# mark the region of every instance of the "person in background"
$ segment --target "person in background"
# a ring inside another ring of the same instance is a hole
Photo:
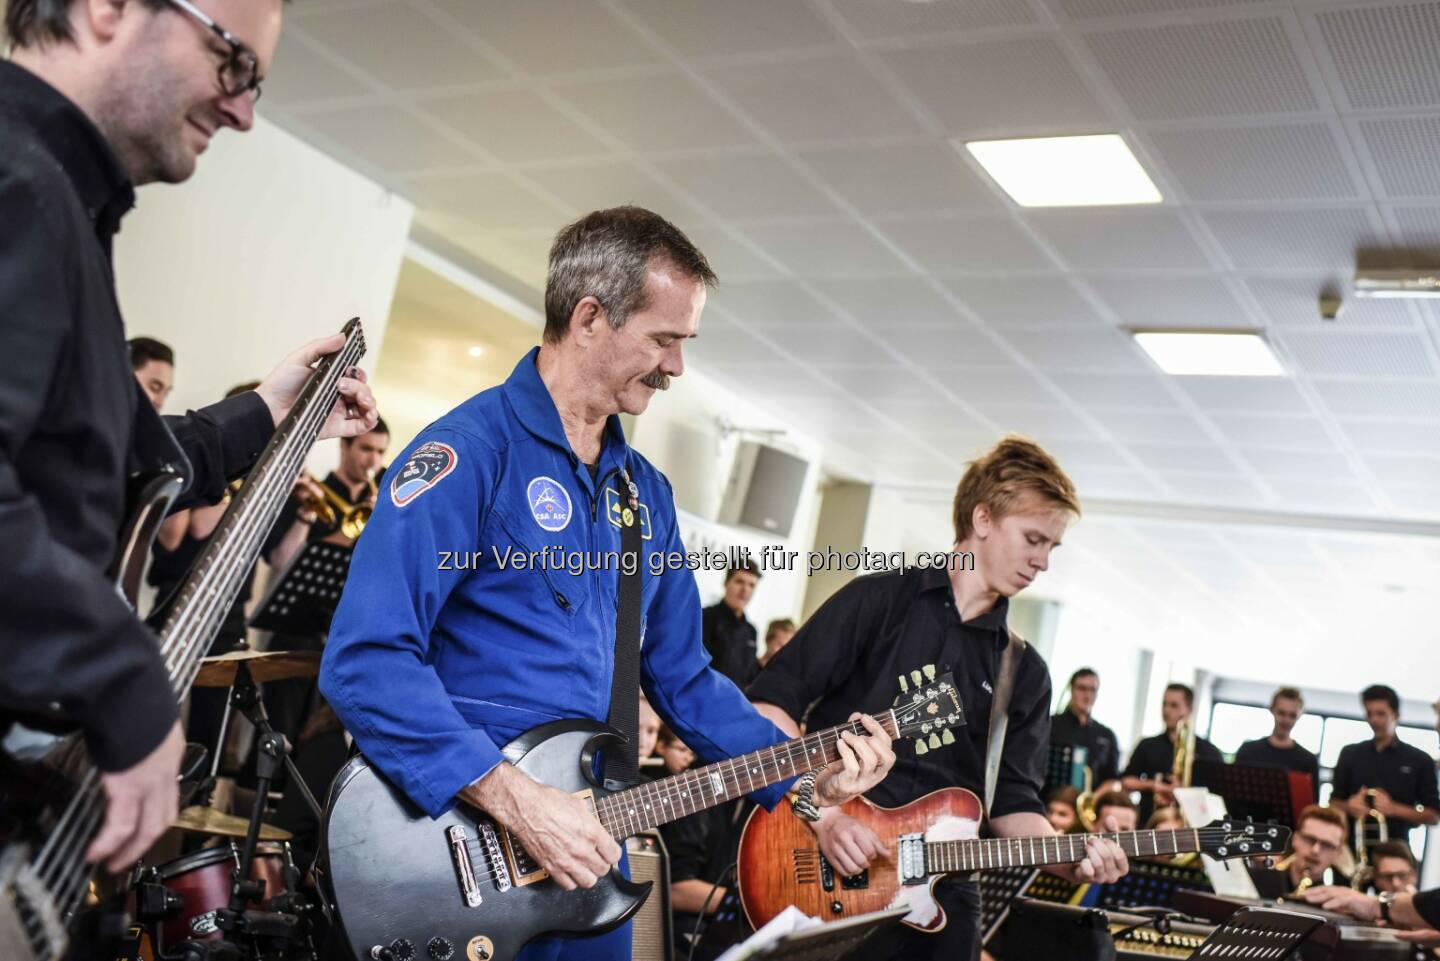
[[[174,354],[172,348],[158,340],[144,336],[132,338],[128,342],[130,361],[137,381],[157,412],[162,412],[165,402],[174,387]]]
[[[1388,841],[1368,847],[1368,855],[1374,871],[1372,884],[1377,893],[1382,892],[1398,893],[1415,891],[1418,880],[1418,864],[1408,844],[1402,841]]]
[[[1312,801],[1318,801],[1319,775],[1317,756],[1293,740],[1292,731],[1303,712],[1304,704],[1300,691],[1293,687],[1281,687],[1273,694],[1269,709],[1274,721],[1272,732],[1267,738],[1245,741],[1238,750],[1234,759],[1237,764],[1283,768],[1309,774],[1314,790]]]
[[[765,637],[765,649],[759,661],[761,667],[767,664],[772,657],[788,643],[797,631],[797,626],[791,618],[779,618],[771,621],[767,626]]]
[[[1311,889],[1302,895],[1306,902],[1319,906],[1322,910],[1338,912],[1371,923],[1381,922],[1394,929],[1395,936],[1402,940],[1431,947],[1440,945],[1440,888],[1413,893],[1382,892],[1373,896],[1345,887],[1327,887]]]
[[[642,693],[639,699],[639,710],[637,732],[638,741],[637,746],[638,756],[642,764],[654,754],[657,744],[659,732],[662,723],[659,717]]]
[[[1093,718],[1093,709],[1098,697],[1099,679],[1097,671],[1083,666],[1071,675],[1068,685],[1068,699],[1065,709],[1051,718],[1051,744],[1069,745],[1084,748],[1086,752],[1086,765],[1092,772],[1092,790],[1098,794],[1118,789],[1119,753],[1118,741],[1113,731]]]
[[[1064,834],[1075,833],[1079,830],[1080,824],[1076,803],[1080,793],[1074,786],[1063,786],[1053,791],[1048,797],[1046,803],[1046,817],[1057,833]]]
[[[1155,831],[1178,831],[1185,830],[1187,826],[1181,811],[1177,806],[1164,806],[1156,809],[1145,823],[1145,829]],[[1192,859],[1196,856],[1188,854],[1172,855],[1154,855],[1144,860],[1166,863]]]
[[[1092,833],[1106,833],[1135,831],[1139,823],[1138,809],[1125,792],[1112,791],[1098,795],[1095,801],[1096,823],[1091,829]],[[1114,824],[1110,828],[1104,825]]]
[[[695,754],[668,725],[662,723],[658,733],[655,751],[663,760],[667,775],[679,774],[687,769],[695,762]]]
[[[1136,746],[1121,776],[1123,790],[1141,792],[1140,818],[1147,821],[1155,806],[1173,805],[1173,771],[1178,727],[1183,720],[1191,717],[1194,705],[1194,692],[1188,685],[1172,682],[1165,689],[1162,700],[1162,719],[1165,726],[1164,733],[1143,739]],[[1195,735],[1195,760],[1224,761],[1220,751],[1208,739]]]
[[[748,560],[741,566],[731,568],[727,571],[722,599],[702,611],[702,638],[715,670],[729,678],[743,691],[761,670],[757,657],[757,630],[745,615],[745,609],[751,601],[760,576],[759,567]]]
[[[1327,884],[1326,873],[1331,873],[1330,881],[1343,881],[1333,867],[1345,848],[1347,837],[1347,822],[1343,814],[1331,808],[1313,804],[1306,807],[1299,816],[1296,829],[1291,838],[1291,856],[1270,867],[1247,866],[1257,890],[1263,898],[1278,898],[1295,891],[1306,877],[1312,885]]]
[[[1330,805],[1354,818],[1364,818],[1372,808],[1386,817],[1389,838],[1403,840],[1410,827],[1440,823],[1440,803],[1434,762],[1426,752],[1399,739],[1397,732],[1400,699],[1394,689],[1384,685],[1371,685],[1361,693],[1366,719],[1375,737],[1342,748],[1334,770]],[[1367,826],[1367,841],[1378,841],[1378,825],[1372,819]]]

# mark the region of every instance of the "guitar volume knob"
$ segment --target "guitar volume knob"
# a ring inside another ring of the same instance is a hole
[[[413,961],[415,954],[415,948],[411,941],[402,938],[394,941],[389,946],[391,954],[395,961]]]
[[[427,951],[432,961],[448,961],[452,957],[454,948],[453,944],[449,939],[437,936],[428,941]]]

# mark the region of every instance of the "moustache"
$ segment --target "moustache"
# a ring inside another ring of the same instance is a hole
[[[668,390],[671,378],[667,375],[657,369],[641,379],[643,384],[656,390],[663,391]]]

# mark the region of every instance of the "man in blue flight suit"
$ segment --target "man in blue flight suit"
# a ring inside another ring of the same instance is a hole
[[[422,431],[391,471],[365,535],[357,544],[345,591],[332,624],[320,678],[323,691],[369,760],[432,817],[461,799],[480,807],[511,831],[562,888],[589,887],[622,859],[621,849],[579,799],[535,781],[503,761],[499,748],[526,730],[562,718],[607,718],[615,653],[619,550],[626,480],[635,484],[643,546],[639,678],[651,705],[701,758],[714,762],[788,739],[710,665],[701,642],[701,609],[693,575],[685,567],[656,570],[657,556],[682,551],[669,481],[626,443],[617,414],[637,414],[684,369],[682,344],[695,334],[713,274],[704,257],[676,227],[644,209],[622,207],[590,214],[560,232],[550,253],[544,343],[522,359],[504,385],[478,394]],[[821,805],[837,805],[879,782],[894,761],[888,736],[866,716],[867,736],[843,735],[842,760],[818,775],[814,794]],[[522,959],[629,959],[629,925],[601,938],[532,941]],[[771,807],[785,790],[778,784],[751,796]]]

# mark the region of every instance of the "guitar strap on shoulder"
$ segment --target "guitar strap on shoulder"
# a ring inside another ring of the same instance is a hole
[[[1004,743],[1008,727],[1008,709],[1020,660],[1027,642],[1010,630],[1009,640],[1001,659],[992,702],[985,772],[984,797],[984,813],[988,820],[997,788]]]
[[[608,723],[628,739],[626,743],[605,750],[605,778],[631,785],[639,781],[638,744],[638,712],[641,609],[642,596],[641,573],[643,562],[641,551],[642,533],[639,514],[638,491],[626,469],[622,469],[615,479],[623,507],[621,515],[621,548],[615,637],[616,641]]]

